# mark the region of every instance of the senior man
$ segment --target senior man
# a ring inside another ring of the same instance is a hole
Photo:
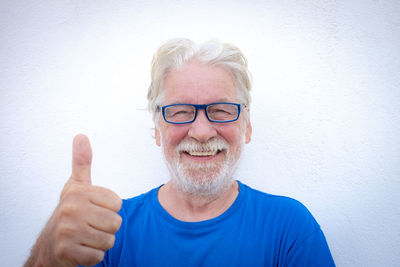
[[[100,266],[335,266],[324,236],[317,222],[302,204],[290,198],[271,195],[255,190],[234,179],[234,174],[244,145],[250,141],[252,130],[249,111],[250,99],[250,80],[245,57],[236,46],[211,41],[199,46],[187,39],[174,39],[161,46],[153,58],[150,87],[148,92],[149,108],[153,114],[156,144],[162,147],[171,179],[165,184],[142,195],[122,201],[117,195],[108,189],[91,185],[90,170],[92,154],[88,138],[80,134],[74,138],[72,173],[62,192],[58,205],[35,245],[25,266],[69,266],[98,264]]]

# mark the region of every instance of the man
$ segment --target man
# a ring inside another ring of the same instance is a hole
[[[107,189],[91,185],[90,175],[91,151],[88,139],[82,135],[76,136],[73,143],[72,175],[62,191],[59,203],[33,249],[26,266],[69,266],[98,264],[103,266],[335,266],[321,228],[305,207],[293,199],[271,195],[254,190],[233,178],[244,144],[250,142],[252,130],[249,111],[250,99],[250,81],[246,59],[237,47],[213,41],[198,46],[188,39],[174,39],[162,45],[153,58],[151,75],[152,80],[148,93],[149,107],[153,114],[156,144],[162,148],[170,174],[170,181],[146,194],[123,201],[114,193]]]

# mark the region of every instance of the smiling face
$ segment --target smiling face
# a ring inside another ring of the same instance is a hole
[[[196,121],[186,124],[170,124],[165,122],[162,116],[158,116],[158,120],[156,124],[156,143],[161,146],[171,175],[172,184],[181,191],[191,194],[205,196],[218,194],[229,186],[233,181],[232,176],[241,153],[243,144],[250,142],[251,130],[250,120],[246,120],[248,110],[242,110],[240,117],[237,121],[226,123],[209,122],[203,110],[199,110]],[[217,102],[229,102],[240,103],[237,94],[236,85],[232,75],[221,67],[202,64],[198,61],[193,61],[168,73],[164,81],[163,105],[182,103],[195,104],[207,104]]]

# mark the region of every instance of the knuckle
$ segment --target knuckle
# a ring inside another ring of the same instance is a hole
[[[79,195],[83,194],[88,191],[88,187],[89,185],[79,183],[75,182],[70,186],[70,193],[74,195]]]
[[[70,225],[66,224],[60,224],[57,229],[57,231],[55,237],[56,243],[58,247],[59,245],[59,249],[64,250],[65,250],[65,243],[72,239],[74,234],[74,230]]]
[[[73,217],[77,218],[82,211],[86,208],[89,201],[87,197],[84,195],[82,190],[77,187],[73,187],[75,188],[70,188],[63,196],[59,204],[59,214],[60,218],[64,218]]]
[[[60,217],[63,218],[72,216],[78,212],[79,208],[74,202],[70,201],[65,201],[61,207],[60,210]]]
[[[58,236],[58,240],[60,240],[68,234],[71,230],[71,229],[68,225],[64,223],[60,223],[58,227],[57,236]]]
[[[72,195],[82,195],[88,193],[86,192],[90,192],[92,186],[88,184],[84,184],[76,182],[71,182],[67,188],[65,188],[65,194]]]
[[[60,202],[71,201],[71,199],[76,199],[80,194],[78,193],[78,189],[76,188],[77,187],[72,185],[67,188],[64,189],[60,197]]]
[[[97,263],[102,261],[104,257],[105,252],[103,251],[96,251],[94,258],[95,262],[96,265]]]
[[[117,196],[115,203],[115,207],[117,212],[121,209],[123,201],[122,203],[122,199]]]
[[[109,237],[105,240],[104,247],[103,246],[104,250],[106,250],[110,249],[114,246],[115,240],[115,236],[113,235],[109,235]]]
[[[114,192],[110,191],[108,195],[109,195],[108,200],[108,201],[110,208],[111,209],[116,212],[117,212],[121,209],[122,203],[122,199],[117,195]]]
[[[54,249],[55,250],[55,254],[56,258],[60,260],[64,260],[69,259],[69,253],[68,248],[69,246],[65,243],[67,242],[59,241],[61,242],[57,242]]]
[[[91,266],[96,264],[102,261],[104,257],[104,251],[98,250],[92,250],[90,254],[89,252],[86,257],[80,261],[81,264],[87,266]]]
[[[122,223],[122,217],[120,215],[116,214],[116,217],[115,215],[111,225],[111,229],[113,233],[116,233],[119,229]]]

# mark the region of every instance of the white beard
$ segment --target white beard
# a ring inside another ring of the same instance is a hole
[[[166,161],[169,170],[171,174],[171,180],[174,187],[185,194],[204,197],[214,197],[220,195],[230,188],[234,181],[233,179],[233,175],[237,167],[243,144],[240,145],[239,151],[234,151],[230,154],[229,144],[222,138],[215,138],[205,144],[200,143],[194,140],[183,140],[177,147],[176,152],[179,156],[178,160],[174,160],[173,162]],[[200,151],[204,151],[216,149],[223,150],[221,153],[225,153],[225,158],[223,162],[198,163],[194,162],[187,162],[183,163],[180,156],[180,152],[189,149]]]

